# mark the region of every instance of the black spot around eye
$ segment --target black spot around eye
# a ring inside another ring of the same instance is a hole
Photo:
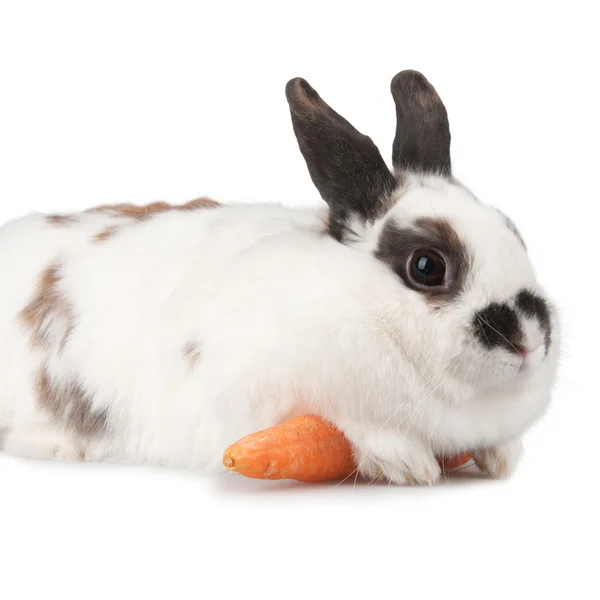
[[[392,218],[385,224],[379,239],[378,247],[374,254],[376,258],[387,264],[400,278],[408,288],[423,294],[431,304],[441,304],[449,301],[461,294],[472,263],[470,252],[460,236],[446,219],[421,217],[409,227],[399,227]],[[422,279],[428,272],[433,273],[434,264],[438,264],[438,273],[443,270],[444,274],[437,283],[427,284]],[[433,259],[428,253],[431,249],[441,261],[432,263],[422,261],[424,249],[428,249],[425,258]]]

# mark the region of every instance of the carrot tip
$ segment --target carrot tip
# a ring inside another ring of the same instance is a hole
[[[236,463],[234,459],[232,457],[228,456],[224,456],[223,461],[224,465],[227,469],[232,471],[236,469]]]

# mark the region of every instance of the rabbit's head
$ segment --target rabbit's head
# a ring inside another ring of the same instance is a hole
[[[500,211],[479,201],[473,194],[452,176],[450,154],[450,132],[446,110],[436,91],[421,73],[404,70],[392,79],[391,89],[396,107],[397,125],[393,148],[393,173],[386,165],[373,141],[330,108],[304,79],[291,79],[286,89],[294,130],[312,179],[330,209],[326,232],[339,242],[384,264],[397,282],[398,293],[394,310],[407,313],[404,327],[421,351],[416,352],[424,369],[439,370],[474,389],[530,377],[545,363],[551,363],[550,354],[556,339],[556,320],[552,306],[538,283],[523,240],[514,224]]]

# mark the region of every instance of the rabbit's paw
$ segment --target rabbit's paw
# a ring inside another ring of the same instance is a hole
[[[438,481],[441,475],[441,469],[431,449],[418,439],[394,432],[381,432],[362,440],[356,451],[359,471],[364,477],[372,480],[379,479],[384,479],[399,485],[410,484],[432,484]]]
[[[501,445],[478,449],[471,452],[473,459],[480,470],[491,477],[500,479],[509,477],[514,473],[523,453],[523,446],[520,439],[516,439]]]

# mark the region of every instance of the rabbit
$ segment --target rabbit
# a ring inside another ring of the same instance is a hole
[[[360,475],[400,484],[437,482],[441,474],[436,456],[469,450],[478,466],[491,477],[510,477],[522,457],[522,436],[547,410],[557,370],[559,327],[557,311],[536,278],[524,241],[512,221],[497,209],[482,203],[452,175],[447,111],[433,86],[419,71],[401,71],[390,83],[397,119],[391,171],[373,141],[333,110],[303,78],[294,78],[285,86],[294,132],[311,178],[326,204],[317,208],[293,208],[272,204],[222,204],[203,198],[178,207],[161,201],[147,206],[107,205],[72,214],[34,214],[7,224],[0,230],[0,427],[4,452],[28,458],[160,465],[209,473],[221,473],[223,449],[242,436],[306,413],[320,416],[333,422],[351,442]]]

